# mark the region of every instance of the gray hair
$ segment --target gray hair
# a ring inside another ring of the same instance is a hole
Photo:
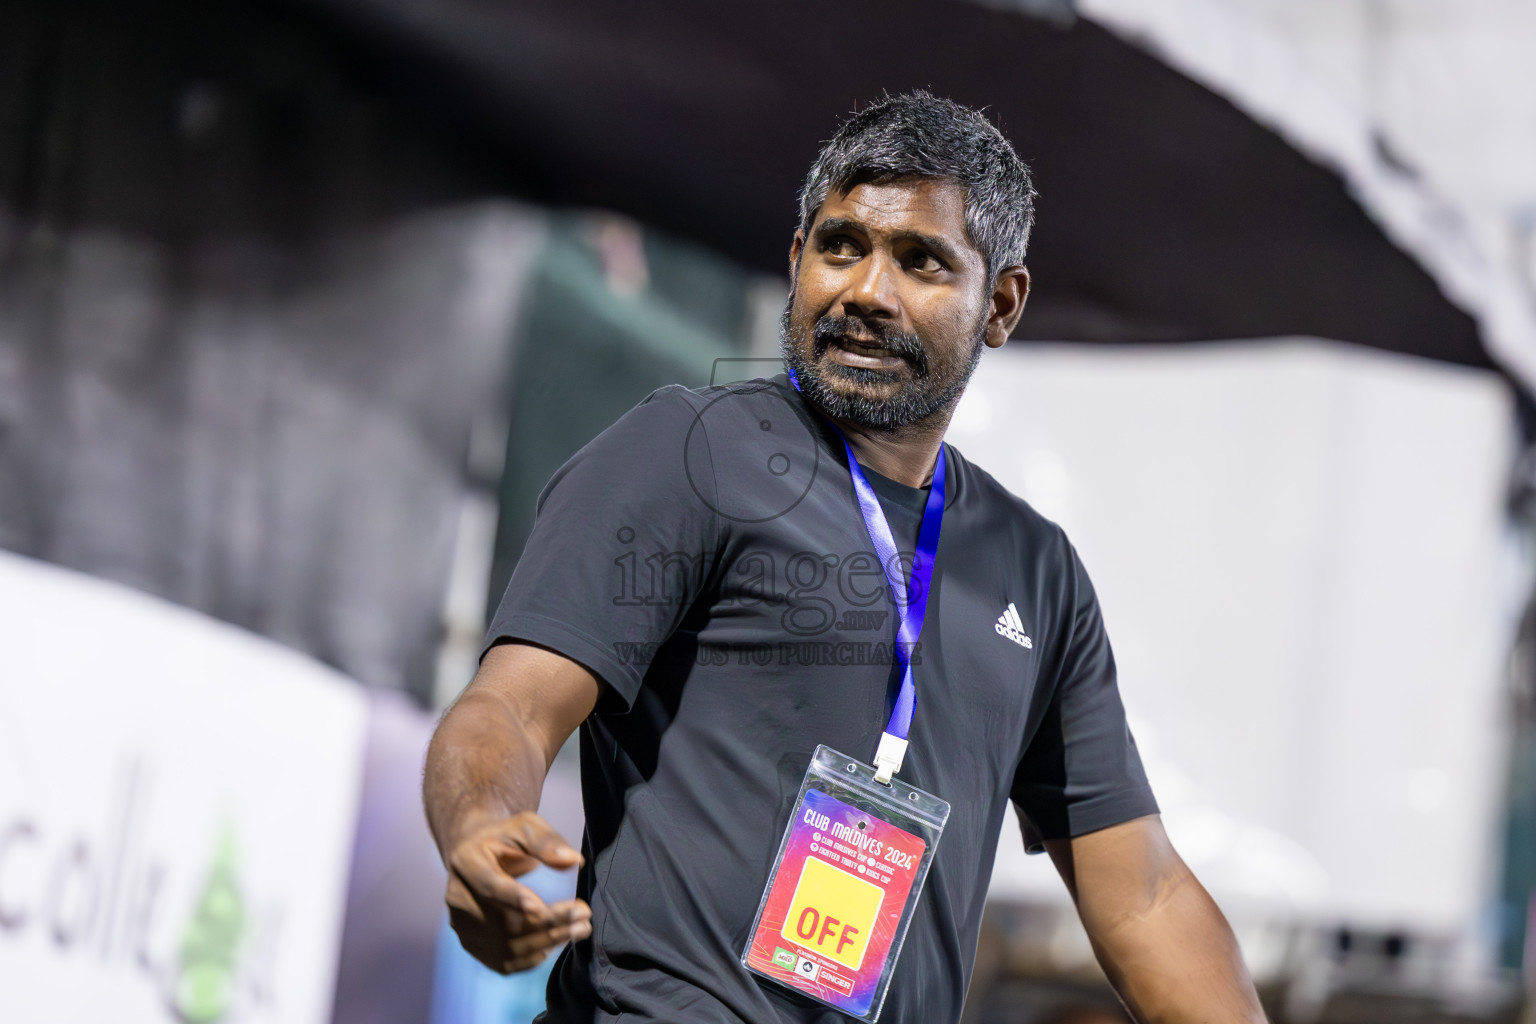
[[[800,230],[808,235],[817,210],[834,189],[843,195],[859,184],[880,183],[906,177],[952,179],[964,189],[967,233],[973,246],[985,257],[989,279],[1004,267],[1023,263],[1034,215],[1034,190],[1029,170],[997,128],[981,112],[920,90],[885,98],[849,117],[819,152],[800,193]]]

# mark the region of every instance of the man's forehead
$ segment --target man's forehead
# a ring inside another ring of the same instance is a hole
[[[833,218],[855,221],[877,231],[911,231],[951,237],[958,243],[970,246],[965,220],[965,194],[960,184],[949,178],[901,178],[877,183],[859,183],[844,193],[831,191],[816,214],[816,223]]]

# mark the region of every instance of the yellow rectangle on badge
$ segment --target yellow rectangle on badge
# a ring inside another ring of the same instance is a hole
[[[812,856],[806,858],[781,934],[789,940],[823,955],[853,970],[859,969],[885,893],[879,886]]]

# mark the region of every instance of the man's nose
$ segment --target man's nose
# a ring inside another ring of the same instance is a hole
[[[899,314],[899,302],[895,277],[897,269],[888,256],[877,251],[870,254],[860,262],[842,298],[843,311],[845,315],[877,319],[896,319]]]

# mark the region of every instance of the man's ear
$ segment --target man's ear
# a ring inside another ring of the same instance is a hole
[[[1005,344],[1021,317],[1030,288],[1030,274],[1022,264],[1005,268],[998,275],[990,299],[986,327],[985,343],[988,347],[997,348]]]
[[[794,234],[789,252],[789,264],[790,292],[793,293],[798,279],[798,267],[804,244],[804,233],[802,229],[797,229]]]

